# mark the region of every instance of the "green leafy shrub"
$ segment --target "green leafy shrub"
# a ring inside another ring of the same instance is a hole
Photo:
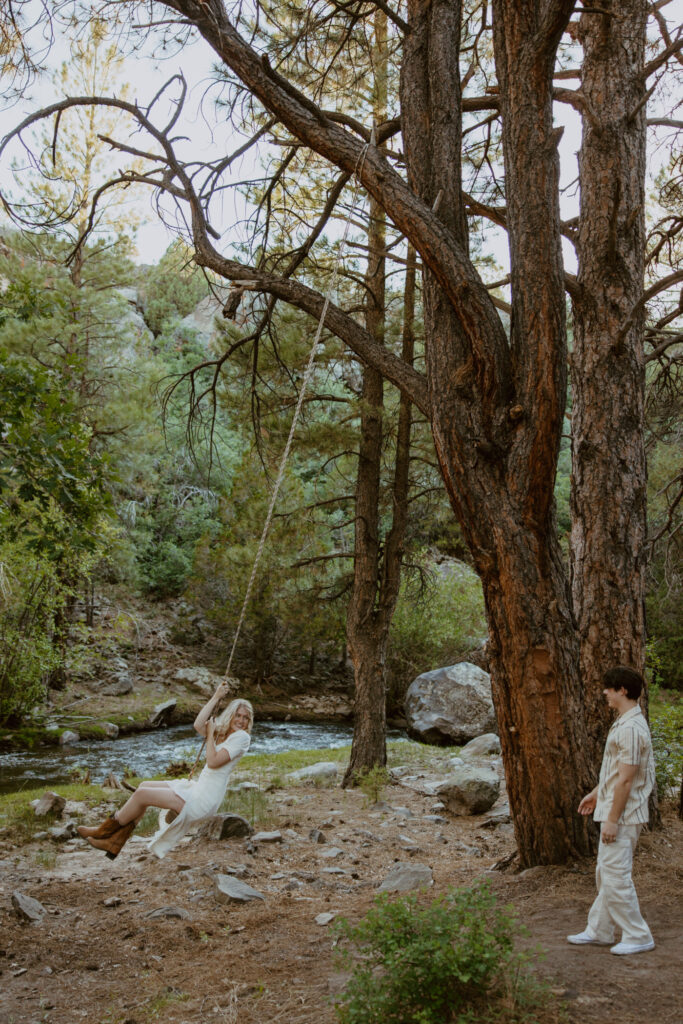
[[[377,804],[380,800],[386,787],[390,780],[390,776],[388,770],[382,766],[376,765],[371,768],[356,775],[355,781],[365,796],[367,804]]]
[[[526,956],[514,951],[514,936],[522,932],[510,910],[500,908],[488,885],[449,891],[425,905],[412,893],[393,900],[380,894],[366,917],[354,926],[342,918],[335,929],[342,945],[338,955],[341,966],[352,969],[352,976],[335,1010],[342,1024],[463,1024],[467,1021],[532,1021],[533,984],[526,985]]]
[[[661,798],[669,796],[679,787],[683,770],[683,702],[679,697],[669,694],[666,698],[660,693],[658,686],[650,686],[650,720],[655,766],[655,773],[658,792]]]

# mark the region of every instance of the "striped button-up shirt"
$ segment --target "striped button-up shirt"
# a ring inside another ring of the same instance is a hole
[[[648,821],[648,800],[654,786],[655,772],[650,730],[640,707],[636,706],[618,717],[611,727],[607,737],[600,775],[594,821],[607,821],[612,804],[618,773],[618,764],[638,765],[638,770],[633,781],[627,802],[618,823],[626,825],[643,824]]]

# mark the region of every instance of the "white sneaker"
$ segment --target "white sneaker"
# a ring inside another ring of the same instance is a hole
[[[583,931],[583,932],[567,936],[567,940],[570,944],[581,945],[587,944],[608,945],[614,940],[603,941],[605,940],[599,940],[586,930]]]
[[[610,952],[617,955],[628,955],[652,950],[655,946],[654,940],[649,941],[641,944],[625,942],[623,941],[618,943],[611,948]]]

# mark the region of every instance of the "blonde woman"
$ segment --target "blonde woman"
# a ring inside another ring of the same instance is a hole
[[[235,766],[248,749],[253,721],[253,707],[247,700],[234,699],[216,720],[211,717],[215,707],[228,691],[227,684],[221,684],[193,722],[197,732],[206,739],[206,763],[197,780],[144,781],[121,808],[97,828],[78,827],[78,833],[94,847],[103,850],[111,860],[116,857],[148,807],[158,807],[174,815],[160,815],[160,828],[149,843],[149,849],[162,859],[194,824],[217,813],[225,793],[229,777]]]

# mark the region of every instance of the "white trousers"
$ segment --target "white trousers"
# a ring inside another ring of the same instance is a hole
[[[621,941],[637,944],[647,943],[652,940],[651,932],[640,912],[637,896],[632,879],[633,856],[642,825],[619,825],[615,841],[611,843],[600,842],[597,860],[596,877],[598,895],[589,912],[587,930],[600,942],[611,943],[615,938],[615,929],[622,929]]]

